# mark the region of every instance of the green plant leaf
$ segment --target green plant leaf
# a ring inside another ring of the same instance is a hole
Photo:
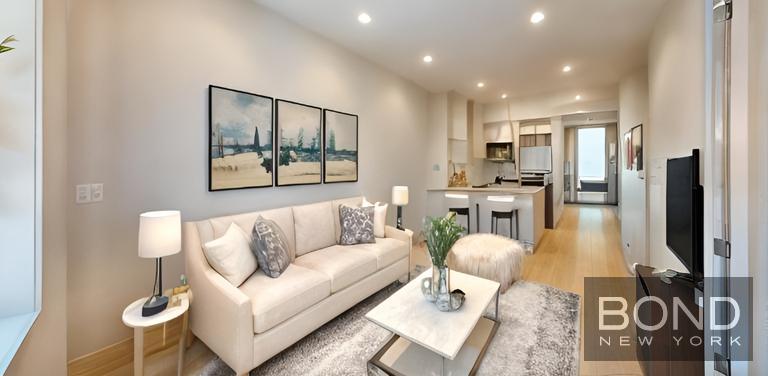
[[[0,45],[5,45],[5,44],[13,42],[17,42],[19,40],[15,39],[15,36],[13,35],[10,36],[6,38],[1,42],[0,41]]]

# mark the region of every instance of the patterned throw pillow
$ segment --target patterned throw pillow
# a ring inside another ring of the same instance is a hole
[[[285,271],[291,262],[288,247],[286,235],[274,221],[259,216],[256,220],[252,232],[252,238],[250,246],[251,250],[255,255],[258,261],[258,265],[266,275],[272,278],[277,278]]]
[[[345,205],[339,207],[339,214],[341,233],[339,245],[350,245],[362,243],[375,243],[374,228],[374,207],[362,207],[356,208]]]

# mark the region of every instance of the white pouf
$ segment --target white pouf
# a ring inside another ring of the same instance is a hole
[[[461,272],[496,281],[500,283],[500,292],[505,292],[513,283],[521,278],[524,249],[518,241],[494,234],[472,234],[460,238],[453,246],[448,256],[448,264],[451,269]]]

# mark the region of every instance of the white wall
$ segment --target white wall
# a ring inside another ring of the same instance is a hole
[[[663,269],[687,270],[666,246],[665,214],[666,210],[666,158],[690,155],[693,148],[702,149],[702,170],[705,170],[707,154],[705,143],[709,126],[706,122],[705,51],[705,8],[698,0],[669,1],[656,21],[649,45],[648,75],[649,79],[649,125],[644,149],[646,153],[646,173],[648,188],[648,244],[650,265]],[[708,176],[701,174],[705,191],[709,191]],[[711,216],[705,216],[704,228],[711,228]]]
[[[13,34],[20,41],[10,44],[17,49],[0,55],[0,115],[0,170],[4,173],[0,187],[0,237],[3,241],[0,259],[0,318],[35,312],[35,211],[36,135],[35,131],[36,95],[36,2],[27,0],[4,0],[0,14],[0,41]]]
[[[424,146],[427,152],[426,156],[427,160],[426,168],[427,184],[428,188],[440,188],[447,187],[448,177],[448,156],[449,152],[448,141],[448,124],[449,98],[447,93],[430,94],[428,101],[428,115],[427,130],[428,134],[427,139],[429,140]]]
[[[151,291],[154,262],[138,258],[136,248],[138,213],[149,210],[172,208],[181,209],[184,220],[311,202],[365,193],[372,200],[389,201],[392,185],[410,185],[412,202],[405,210],[405,224],[418,231],[424,211],[428,176],[424,172],[425,146],[433,141],[427,138],[428,94],[423,89],[246,0],[217,1],[77,0],[70,1],[69,40],[69,191],[78,183],[104,183],[104,203],[79,205],[69,204],[69,222],[68,298],[68,315],[69,342],[70,360],[132,335],[119,321],[124,306]],[[207,84],[215,84],[352,113],[359,114],[360,160],[360,179],[358,183],[258,189],[207,193]],[[176,255],[165,259],[165,286],[175,283],[183,269],[183,255]]]
[[[66,59],[66,3],[59,0],[45,0],[43,12],[44,25],[43,30],[43,88],[43,176],[44,182],[43,197],[42,305],[40,314],[6,373],[7,376],[18,375],[65,375],[67,358],[67,266],[66,203],[72,196],[67,188],[66,149],[67,132],[66,123],[67,114]]]
[[[647,136],[652,125],[648,121],[648,81],[647,68],[643,68],[621,79],[619,90],[619,142],[618,147],[620,179],[620,202],[622,247],[627,264],[639,263],[648,265],[649,261],[646,243],[646,180],[642,178],[640,172],[625,169],[625,157],[623,152],[623,135],[639,124],[643,124],[644,148],[648,149],[650,143]],[[650,168],[646,162],[645,169]]]

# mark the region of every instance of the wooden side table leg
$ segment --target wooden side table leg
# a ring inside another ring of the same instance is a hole
[[[179,349],[177,371],[177,376],[181,376],[183,372],[184,364],[184,355],[186,347],[186,339],[188,328],[188,312],[185,312],[182,318],[182,326],[181,333],[178,345]]]
[[[143,328],[138,328],[134,328],[134,376],[143,376],[143,369],[144,371],[143,362],[143,349],[144,337]]]

